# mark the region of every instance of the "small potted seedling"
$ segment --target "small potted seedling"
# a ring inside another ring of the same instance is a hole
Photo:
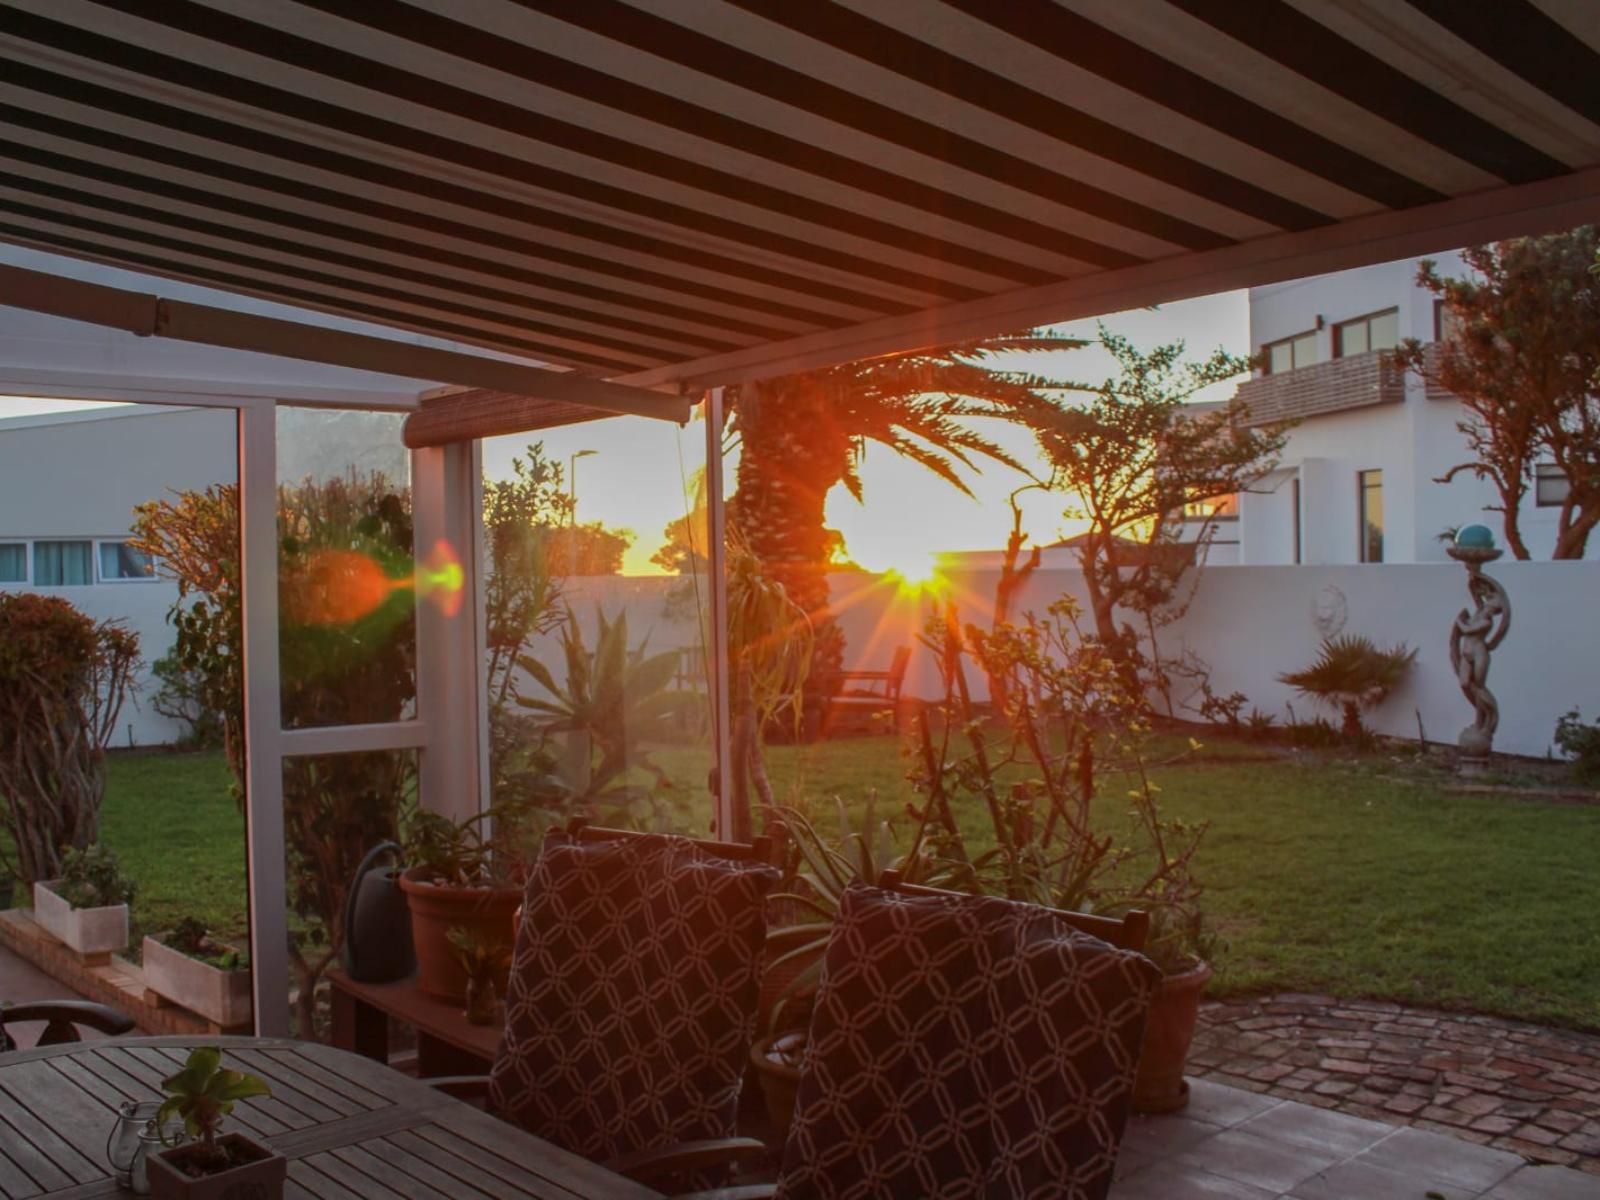
[[[271,1095],[267,1084],[256,1076],[222,1067],[222,1051],[216,1047],[194,1047],[183,1069],[161,1083],[166,1096],[157,1117],[158,1128],[174,1117],[182,1120],[186,1132],[194,1141],[159,1151],[148,1159],[150,1194],[158,1200],[222,1200],[226,1197],[247,1196],[255,1200],[281,1200],[287,1172],[287,1159],[236,1130],[219,1136],[220,1125],[240,1100]]]
[[[233,1028],[250,1024],[252,1016],[252,991],[248,953],[212,938],[202,922],[184,917],[169,933],[144,937],[142,958],[146,986],[152,991],[182,1007],[197,1013],[222,1028]]]
[[[458,926],[448,929],[447,938],[466,977],[465,1014],[468,1023],[476,1025],[491,1025],[495,1020],[497,1001],[497,981],[506,975],[511,957],[510,946],[504,941],[484,938],[466,927]]]
[[[129,906],[135,893],[135,884],[123,875],[113,852],[97,844],[85,850],[70,850],[64,857],[61,878],[34,883],[34,918],[42,928],[85,958],[102,957],[126,949],[129,939]]]

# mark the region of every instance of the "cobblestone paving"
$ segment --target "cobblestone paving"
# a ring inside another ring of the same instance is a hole
[[[1533,1161],[1562,1164],[1600,1176],[1600,1037],[1485,1017],[1443,1013],[1380,1002],[1344,1001],[1318,995],[1282,994],[1248,1002],[1204,1005],[1189,1062],[1191,1075],[1355,1115],[1426,1129],[1518,1153]]]

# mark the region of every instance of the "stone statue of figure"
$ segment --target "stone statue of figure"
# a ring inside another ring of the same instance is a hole
[[[1474,611],[1461,610],[1453,622],[1450,638],[1450,657],[1461,691],[1476,711],[1474,723],[1462,731],[1458,743],[1463,753],[1475,757],[1488,756],[1498,724],[1498,704],[1486,685],[1491,653],[1507,635],[1510,622],[1510,599],[1500,583],[1469,563],[1468,593],[1476,604]]]

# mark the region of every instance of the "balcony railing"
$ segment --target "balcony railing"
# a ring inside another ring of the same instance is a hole
[[[1343,357],[1296,370],[1252,379],[1240,385],[1237,398],[1249,408],[1248,425],[1261,425],[1389,403],[1400,403],[1404,398],[1404,373],[1389,363],[1389,351],[1373,351],[1365,354]]]

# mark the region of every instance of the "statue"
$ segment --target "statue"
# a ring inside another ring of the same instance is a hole
[[[1499,557],[1502,552],[1494,546],[1488,530],[1481,526],[1469,526],[1462,530],[1446,553],[1467,567],[1469,595],[1476,606],[1470,611],[1462,609],[1452,623],[1449,646],[1450,658],[1460,689],[1474,708],[1474,722],[1460,733],[1458,743],[1463,759],[1477,761],[1488,758],[1499,719],[1498,704],[1486,684],[1492,651],[1500,645],[1509,630],[1511,610],[1509,596],[1498,581],[1482,573],[1482,565]]]

